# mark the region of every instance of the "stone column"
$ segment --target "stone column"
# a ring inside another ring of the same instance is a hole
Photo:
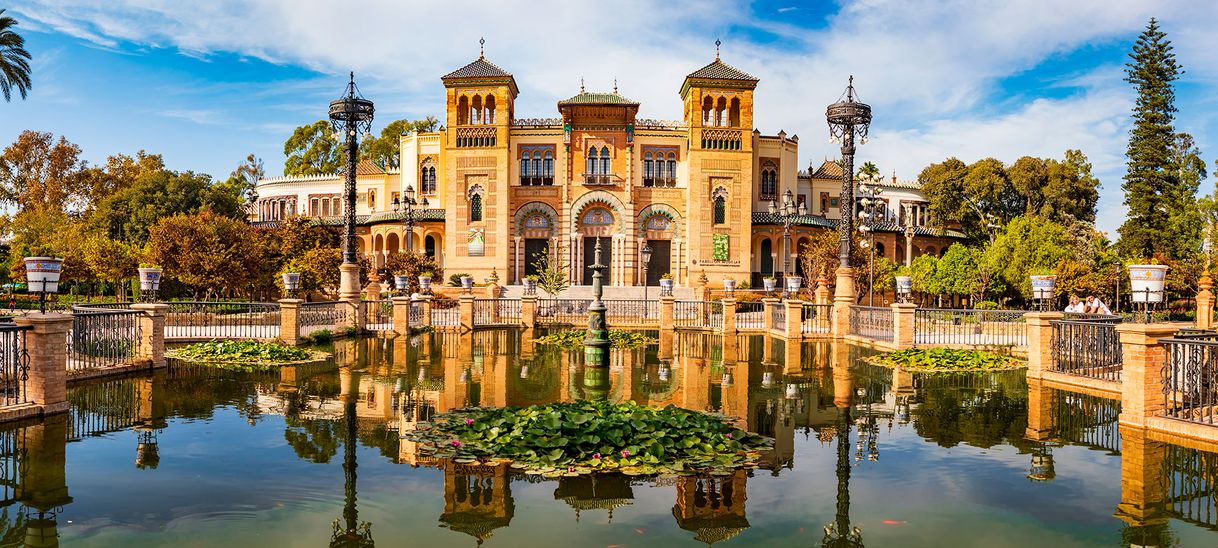
[[[538,300],[538,295],[525,295],[521,297],[521,321],[525,328],[535,328],[537,325],[536,317]]]
[[[1117,507],[1114,515],[1134,528],[1166,524],[1168,520],[1166,512],[1166,482],[1164,462],[1167,456],[1167,449],[1165,444],[1147,439],[1145,430],[1127,427],[1122,425],[1120,429],[1121,443],[1121,501]]]
[[[26,382],[26,399],[31,403],[41,406],[43,415],[66,412],[69,407],[66,397],[67,363],[67,335],[73,324],[72,316],[56,313],[32,314],[15,318],[15,323],[20,326],[31,326],[31,330],[25,332],[25,347],[28,351],[29,359],[28,378]]]
[[[817,279],[817,286],[814,292],[814,303],[817,305],[827,305],[831,303],[831,294],[828,289],[827,284],[827,280],[823,275]]]
[[[1213,282],[1211,278],[1207,267],[1199,283],[1200,290],[1196,297],[1197,308],[1196,313],[1196,322],[1195,326],[1199,329],[1211,329],[1215,326],[1214,319],[1214,311],[1215,299],[1211,290],[1213,286]]]
[[[675,298],[670,295],[660,296],[660,326],[661,330],[670,330],[674,329],[674,310]]]
[[[487,298],[496,299],[500,297],[501,293],[501,287],[499,284],[499,278],[497,272],[497,268],[493,268],[492,272],[489,278],[485,289]]]
[[[17,448],[23,455],[20,470],[9,470],[17,487],[13,495],[24,505],[38,511],[40,515],[30,516],[24,540],[24,546],[58,546],[57,524],[52,511],[73,501],[69,493],[66,477],[66,442],[68,435],[68,418],[62,415],[47,418],[40,422],[18,430]]]
[[[1039,377],[1028,377],[1028,417],[1025,438],[1037,441],[1045,441],[1054,429],[1055,423],[1052,412],[1053,390],[1045,385],[1043,380]]]
[[[725,335],[735,334],[737,330],[736,323],[736,300],[732,297],[727,297],[722,300],[724,324],[723,331]]]
[[[339,300],[346,304],[346,313],[338,325],[339,328],[355,327],[360,329],[364,325],[360,308],[361,293],[359,283],[359,264],[344,263],[339,266],[340,272]]]
[[[779,305],[786,306],[786,325],[777,327],[785,331],[785,335],[788,339],[792,339],[795,341],[788,341],[788,346],[799,346],[799,340],[802,336],[802,311],[803,301],[794,299],[789,299]]]
[[[410,316],[411,298],[406,296],[394,296],[392,300],[393,329],[395,334],[402,336],[406,336],[410,334],[412,326],[410,322]]]
[[[300,311],[301,305],[304,301],[300,299],[280,299],[278,302],[280,306],[280,334],[279,338],[287,345],[292,346],[298,346],[303,342],[300,332]]]
[[[839,267],[836,271],[836,284],[834,294],[833,320],[832,331],[835,338],[845,338],[849,333],[850,308],[855,302],[854,269],[848,267]]]
[[[473,307],[475,299],[473,295],[468,295],[462,294],[459,299],[459,323],[462,328],[468,330],[472,330],[474,326],[473,321]]]
[[[703,270],[698,279],[696,288],[695,297],[696,300],[706,301],[710,301],[711,294],[709,286],[709,282],[705,270]]]
[[[141,360],[148,360],[153,368],[165,367],[167,363],[165,356],[165,335],[166,317],[170,308],[168,304],[152,303],[139,303],[131,305],[131,309],[138,310],[143,313],[140,317],[140,338],[138,356]]]
[[[916,345],[915,334],[915,313],[917,308],[915,304],[909,303],[895,303],[891,305],[894,317],[893,327],[894,331],[894,336],[893,340],[894,344],[898,350],[903,349],[912,348]]]
[[[767,297],[762,299],[763,305],[763,330],[767,333],[776,328],[781,328],[781,326],[775,326],[773,322],[773,308],[777,306],[781,305],[781,301],[776,298]]]
[[[1053,370],[1052,337],[1052,330],[1051,321],[1064,318],[1064,314],[1059,312],[1032,312],[1025,315],[1027,334],[1027,350],[1028,354],[1026,378],[1040,378],[1044,372]]]
[[[1158,341],[1174,336],[1177,327],[1169,324],[1117,324],[1116,329],[1120,338],[1123,353],[1121,426],[1146,427],[1146,417],[1163,413],[1165,405],[1163,389],[1162,368],[1167,362],[1166,348]]]
[[[422,308],[422,320],[420,324],[421,327],[431,326],[431,309],[433,296],[429,295],[424,295],[419,297]]]

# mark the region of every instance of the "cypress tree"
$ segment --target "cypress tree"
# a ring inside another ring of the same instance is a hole
[[[1137,97],[1133,111],[1134,122],[1127,148],[1127,170],[1122,186],[1129,217],[1119,229],[1120,240],[1117,246],[1123,255],[1133,258],[1150,258],[1157,250],[1174,256],[1187,245],[1183,242],[1167,242],[1171,220],[1182,216],[1184,204],[1182,182],[1172,158],[1176,136],[1173,126],[1176,110],[1173,83],[1183,72],[1175,57],[1171,43],[1153,17],[1134,45],[1126,71],[1125,81],[1134,85]]]

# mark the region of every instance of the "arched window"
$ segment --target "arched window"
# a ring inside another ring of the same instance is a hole
[[[484,121],[488,124],[495,124],[496,106],[495,96],[491,95],[486,98],[484,110],[485,109]]]
[[[777,199],[777,177],[776,168],[771,162],[767,162],[762,170],[759,191],[759,199],[766,201]]]
[[[729,111],[729,124],[733,127],[739,127],[741,122],[740,117],[740,102],[739,98],[733,98],[730,104]]]
[[[715,125],[720,127],[727,126],[726,114],[727,106],[726,98],[720,97],[717,102],[715,113]]]
[[[428,167],[428,173],[427,184],[425,188],[425,193],[431,194],[435,194],[437,190],[437,184],[436,171],[435,167]]]
[[[546,184],[552,184],[554,171],[553,160],[553,151],[547,150],[544,156],[544,163],[543,167],[544,171],[543,175],[546,179]]]
[[[726,201],[724,196],[717,196],[714,200],[713,220],[713,224],[726,224]]]
[[[370,189],[368,193],[367,202],[368,202],[368,206],[371,211],[376,211],[376,193],[375,189]]]
[[[424,244],[425,254],[435,260],[436,254],[436,241],[434,237],[430,235],[425,237]]]
[[[520,162],[520,170],[521,184],[529,184],[527,180],[530,177],[529,162],[527,155],[522,155]]]
[[[709,126],[713,125],[713,117],[712,113],[713,109],[713,99],[708,96],[703,101],[703,126]]]
[[[611,160],[608,147],[604,145],[601,149],[600,162],[601,160],[601,175],[609,175],[611,172]]]
[[[653,154],[649,152],[644,155],[643,167],[644,177],[644,182],[645,186],[650,186],[653,182],[652,180],[654,176],[653,167]]]
[[[460,125],[468,124],[469,106],[468,98],[465,96],[461,96],[458,101],[457,112],[457,123]]]
[[[590,175],[595,175],[599,166],[597,161],[598,155],[598,150],[594,147],[590,147],[587,157],[586,173]]]
[[[475,193],[470,196],[469,204],[470,206],[470,222],[479,222],[483,220],[483,212],[482,195],[479,193]]]
[[[482,113],[483,105],[481,96],[475,95],[471,103],[470,122],[472,124],[479,124],[483,122],[482,117]]]
[[[667,158],[667,171],[665,177],[671,180],[675,180],[676,176],[676,153],[670,152]]]
[[[532,171],[534,177],[542,177],[541,156],[541,151],[534,151],[532,154]]]

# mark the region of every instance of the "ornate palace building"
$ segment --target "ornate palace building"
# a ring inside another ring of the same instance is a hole
[[[534,272],[537,255],[547,253],[570,266],[575,284],[590,284],[593,249],[599,239],[609,285],[654,285],[666,273],[684,286],[704,272],[715,286],[725,277],[751,281],[784,270],[784,229],[779,217],[768,212],[771,199],[781,202],[786,192],[807,209],[791,225],[790,271],[802,274],[797,255],[814,231],[835,230],[842,172],[831,160],[801,173],[797,164],[799,137],[783,132],[764,134],[754,126],[754,93],[758,79],[718,59],[686,75],[678,90],[684,118],[670,121],[639,117],[640,104],[619,93],[584,90],[558,103],[556,118],[526,118],[516,113],[517,84],[512,74],[482,57],[440,78],[446,90],[445,124],[438,132],[402,135],[400,145],[400,170],[387,170],[366,160],[357,167],[359,246],[378,266],[390,255],[409,248],[435,256],[449,273],[466,272],[481,280],[494,272],[511,284]],[[876,253],[903,263],[922,253],[940,254],[960,233],[929,229],[924,200],[916,184],[897,181],[894,175],[881,198]],[[267,178],[259,182],[256,221],[273,222],[297,214],[337,222],[342,209],[342,180],[337,176]],[[391,208],[407,189],[413,189],[420,204],[411,236],[405,235],[404,215]],[[640,252],[646,244],[653,252],[644,278]]]

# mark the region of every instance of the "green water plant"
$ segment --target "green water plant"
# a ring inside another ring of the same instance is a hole
[[[773,439],[738,429],[730,417],[669,406],[660,409],[641,406],[634,402],[578,401],[523,407],[461,409],[438,416],[434,423],[424,423],[404,437],[419,443],[419,454],[441,458],[451,458],[459,464],[512,462],[512,467],[547,477],[576,476],[601,472],[617,472],[630,475],[729,474],[735,469],[756,467],[762,452],[773,446]]]
[[[586,334],[586,330],[572,330],[553,333],[535,339],[536,344],[556,346],[567,349],[577,349],[582,347]],[[623,348],[637,348],[658,343],[658,340],[638,332],[618,330],[611,330],[609,332],[609,337],[612,347]]]
[[[982,350],[969,350],[949,348],[913,348],[882,354],[868,358],[869,362],[888,367],[898,367],[910,371],[986,371],[1017,369],[1027,366],[1024,362],[1016,358]]]
[[[167,351],[167,356],[186,361],[246,365],[281,365],[305,362],[326,358],[327,354],[274,342],[242,341],[213,341],[197,343],[188,346]]]

